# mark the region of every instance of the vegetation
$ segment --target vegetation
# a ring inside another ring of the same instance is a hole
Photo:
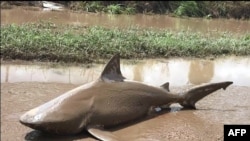
[[[193,1],[182,1],[184,2],[180,2],[180,4],[176,10],[173,12],[178,16],[190,16],[190,17],[194,16],[199,17],[197,16],[201,16],[205,13],[202,13],[202,12],[199,8],[197,4],[197,2]]]
[[[126,6],[122,4],[116,3],[105,4],[105,2],[103,1],[90,1],[92,2],[84,1],[81,1],[77,2],[71,2],[70,7],[70,9],[78,11],[81,10],[89,12],[105,12],[111,14],[135,14],[135,9],[134,7],[130,5]]]
[[[215,37],[198,33],[192,33],[187,31],[175,32],[164,30],[157,31],[153,29],[140,29],[136,28],[120,29],[116,28],[112,29],[100,27],[84,27],[64,26],[54,26],[53,23],[42,22],[37,24],[11,25],[1,26],[1,59],[14,59],[48,61],[77,62],[84,62],[88,63],[102,59],[110,58],[114,53],[120,53],[123,58],[162,57],[170,57],[177,56],[186,57],[190,56],[195,57],[199,57],[225,55],[229,55],[233,54],[238,55],[250,55],[250,34],[243,35],[239,37],[236,37],[229,33],[218,33],[220,36]],[[80,27],[82,32],[77,32]]]
[[[174,16],[202,17],[211,18],[218,18],[222,17],[226,18],[249,19],[250,17],[250,1],[56,1],[56,2],[63,4],[70,9],[77,11],[100,12],[104,12],[112,14],[134,14],[138,13],[151,14],[168,14]],[[1,8],[9,8],[13,5],[42,6],[41,1],[1,1]]]
[[[250,18],[249,12],[250,13],[250,1],[81,1],[75,2],[73,1],[68,3],[69,8],[73,10],[82,10],[92,12],[107,12],[113,14],[128,14],[143,13],[148,14],[152,13],[157,14],[170,14],[174,16],[202,17],[212,18],[225,17],[229,18],[246,19]]]

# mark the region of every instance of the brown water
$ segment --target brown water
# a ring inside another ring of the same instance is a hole
[[[169,80],[171,87],[171,91],[182,91],[194,85],[210,82],[216,82],[230,80],[235,82],[230,86],[225,90],[220,90],[211,95],[204,98],[196,104],[198,110],[165,111],[157,117],[112,130],[113,134],[126,140],[137,141],[160,141],[165,140],[184,141],[200,141],[223,140],[223,124],[250,124],[250,74],[250,58],[232,57],[227,57],[214,60],[184,59],[165,59],[141,60],[134,64],[130,64],[127,60],[122,60],[121,71],[128,79],[140,81],[152,85],[159,85]],[[76,87],[81,84],[91,81],[97,78],[101,72],[104,65],[99,65],[95,64],[89,68],[82,68],[75,66],[59,66],[55,67],[43,65],[25,64],[19,63],[19,65],[2,62],[1,69],[1,141],[31,140],[34,141],[53,141],[57,140],[68,141],[79,140],[86,141],[95,140],[89,134],[85,133],[75,136],[66,136],[66,137],[47,135],[40,133],[22,125],[18,121],[20,115],[29,110],[58,96],[66,91]]]
[[[14,23],[20,24],[25,23],[32,22],[36,22],[40,20],[48,20],[56,24],[65,24],[78,25],[89,26],[98,25],[108,27],[117,27],[124,28],[132,26],[137,26],[141,28],[153,28],[168,29],[176,31],[184,30],[188,30],[197,32],[208,33],[227,32],[231,32],[238,35],[244,34],[250,32],[250,21],[237,20],[229,19],[231,20],[225,19],[212,19],[190,18],[186,19],[182,18],[177,18],[171,17],[164,15],[145,15],[141,14],[133,15],[117,15],[89,13],[73,13],[66,10],[64,11],[44,11],[40,9],[36,10],[29,10],[22,8],[8,9],[1,9],[1,23],[2,25]]]

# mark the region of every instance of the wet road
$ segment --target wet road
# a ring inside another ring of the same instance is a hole
[[[250,87],[246,86],[241,86],[231,85],[225,90],[220,90],[211,95],[206,97],[197,103],[197,108],[200,110],[187,110],[166,112],[156,117],[116,129],[112,131],[115,135],[126,140],[145,141],[157,141],[168,140],[173,141],[184,140],[191,141],[201,140],[205,141],[218,140],[223,140],[223,124],[250,124],[250,94],[249,96]],[[31,140],[36,141],[40,140],[51,141],[59,140],[70,141],[77,140],[88,141],[95,140],[90,135],[86,133],[76,136],[61,137],[49,135],[45,135],[22,125],[18,122],[19,116],[26,111],[27,111],[58,96],[64,92],[78,86],[72,84],[52,83],[30,82],[18,83],[1,83],[1,141],[12,141]],[[181,91],[187,88],[187,86],[183,87],[170,87],[172,91]]]

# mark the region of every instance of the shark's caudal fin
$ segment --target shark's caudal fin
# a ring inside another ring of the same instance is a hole
[[[103,71],[100,76],[101,80],[108,82],[117,81],[122,81],[126,78],[122,75],[120,68],[120,56],[121,55],[118,54],[114,55],[106,65]]]
[[[181,105],[185,108],[192,109],[196,109],[195,104],[195,103],[213,92],[222,88],[225,90],[229,85],[233,84],[233,82],[229,81],[225,81],[227,82],[213,83],[201,86],[196,87],[191,89],[184,93],[184,101],[181,103],[179,104]]]

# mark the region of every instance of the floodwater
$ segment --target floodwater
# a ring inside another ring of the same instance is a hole
[[[133,27],[146,28],[167,29],[175,31],[188,30],[196,32],[207,33],[215,34],[219,32],[230,32],[237,35],[245,34],[250,32],[250,20],[218,19],[212,19],[190,18],[178,18],[170,17],[166,15],[145,15],[141,14],[133,15],[116,15],[96,13],[75,13],[67,11],[43,11],[38,9],[36,10],[30,10],[22,8],[16,8],[14,9],[1,9],[1,24],[4,25],[13,23],[20,24],[32,22],[37,22],[41,20],[51,21],[56,24],[65,24],[87,26],[92,26],[96,25],[108,27],[117,27],[124,28],[132,26]]]
[[[174,92],[180,92],[186,89],[203,83],[207,83],[225,81],[232,81],[235,83],[224,90],[219,90],[199,101],[196,105],[198,110],[179,110],[164,111],[156,117],[145,120],[129,125],[112,130],[113,134],[125,140],[138,141],[163,141],[167,140],[172,141],[223,141],[223,124],[250,124],[250,57],[230,57],[219,58],[214,60],[202,59],[156,59],[138,60],[134,62],[122,60],[121,71],[127,79],[138,81],[155,86],[159,86],[166,82],[170,82],[170,90]],[[56,66],[44,63],[42,64],[21,62],[17,63],[1,62],[1,141],[19,141],[23,140],[42,141],[93,141],[95,139],[85,132],[79,135],[73,136],[59,136],[46,135],[31,129],[20,124],[18,120],[23,113],[52,99],[71,89],[96,79],[100,74],[105,64],[94,64],[89,67],[81,67],[77,65],[70,65]],[[67,11],[43,11],[39,9],[33,11],[22,8],[15,8],[13,9],[1,9],[1,25],[14,23],[19,24],[31,22],[37,22],[40,20],[49,20],[56,24],[65,24],[89,26],[100,25],[100,26],[125,28],[131,26],[137,26],[140,28],[150,28],[169,29],[174,31],[187,30],[204,33],[215,32],[230,32],[236,35],[249,33],[250,29],[250,25],[249,21],[236,20],[214,19],[213,20],[188,18],[188,19],[175,18],[163,15],[115,15],[84,13],[74,13]]]
[[[123,126],[117,129],[111,129],[114,135],[125,140],[138,141],[160,141],[164,140],[191,141],[202,140],[207,141],[216,140],[223,141],[223,124],[250,124],[250,73],[250,58],[238,57],[225,57],[213,60],[191,59],[155,59],[137,60],[135,64],[127,60],[121,60],[121,70],[125,77],[130,80],[134,80],[156,86],[158,86],[167,81],[170,82],[170,90],[174,92],[181,92],[188,88],[204,83],[227,81],[235,82],[225,90],[219,90],[199,101],[196,105],[198,110],[179,110],[164,111],[158,116],[129,125]],[[1,70],[1,141],[29,140],[36,141],[53,141],[57,140],[68,141],[78,140],[87,141],[96,140],[87,133],[83,132],[82,134],[74,136],[57,136],[47,135],[31,129],[22,125],[18,121],[20,115],[29,110],[58,96],[66,91],[93,80],[99,76],[105,64],[94,64],[90,67],[68,66],[57,66],[49,65],[45,63],[40,65],[20,63],[16,64],[6,62],[2,62]]]
[[[121,69],[123,74],[127,79],[132,80],[138,81],[152,85],[159,86],[166,82],[170,82],[170,85],[175,86],[192,85],[196,85],[204,83],[208,83],[222,81],[233,81],[234,85],[241,86],[250,86],[250,57],[239,57],[231,56],[229,57],[217,58],[216,60],[196,59],[184,59],[180,58],[170,59],[153,59],[137,60],[136,62],[132,62],[127,60],[122,60],[121,65]],[[28,82],[62,83],[69,84],[77,84],[75,85],[84,84],[90,82],[98,78],[105,64],[92,64],[91,66],[87,67],[74,66],[70,65],[66,66],[55,66],[46,64],[46,63],[38,65],[34,64],[16,64],[2,63],[1,68],[1,83]]]

